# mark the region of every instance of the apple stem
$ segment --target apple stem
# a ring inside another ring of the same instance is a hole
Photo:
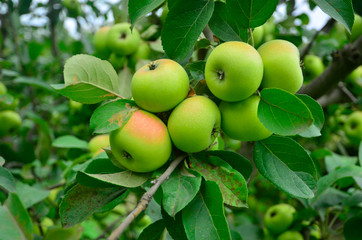
[[[119,238],[124,231],[140,213],[144,211],[147,207],[150,201],[152,200],[153,196],[164,181],[169,178],[169,177],[179,164],[181,162],[185,159],[185,158],[186,157],[183,155],[176,157],[171,163],[164,173],[157,179],[156,180],[154,185],[145,193],[143,195],[138,203],[136,207],[124,220],[111,234],[108,238],[108,240],[115,240],[119,239]]]

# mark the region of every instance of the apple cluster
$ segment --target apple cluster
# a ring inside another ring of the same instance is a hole
[[[262,45],[258,50],[243,42],[226,42],[216,47],[208,57],[205,68],[205,79],[209,90],[222,101],[219,106],[206,96],[193,96],[187,97],[189,92],[189,80],[188,75],[182,66],[176,62],[168,59],[160,59],[152,62],[142,67],[134,74],[131,84],[132,95],[136,104],[141,108],[134,113],[125,126],[110,133],[110,144],[113,155],[123,167],[136,172],[151,172],[166,163],[171,154],[173,146],[186,153],[193,153],[202,151],[211,147],[221,130],[230,138],[242,141],[255,141],[269,137],[272,133],[264,127],[257,117],[257,110],[260,98],[256,93],[259,88],[279,88],[294,93],[300,88],[303,82],[303,77],[299,62],[299,51],[292,43],[282,40],[273,40]],[[154,114],[169,113],[169,117],[166,124]]]
[[[102,27],[95,33],[93,41],[95,50],[95,55],[103,59],[107,59],[113,66],[116,70],[120,69],[128,62],[132,67],[140,59],[148,59],[151,52],[151,49],[149,45],[141,39],[139,32],[135,29],[131,30],[131,25],[128,23],[119,23],[112,26],[106,26]]]

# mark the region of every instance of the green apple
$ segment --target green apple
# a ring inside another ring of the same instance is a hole
[[[300,232],[296,231],[287,231],[283,233],[277,237],[277,240],[302,240],[304,239],[302,234]]]
[[[111,63],[115,70],[117,70],[122,69],[122,68],[126,62],[126,56],[121,55],[117,55],[117,54],[113,52],[113,54],[112,52],[109,58],[109,62]]]
[[[251,46],[243,42],[231,41],[222,44],[218,46],[212,51],[207,60],[205,68],[205,77],[207,85],[210,90],[214,95],[222,100],[231,102],[240,101],[252,95],[259,88],[263,75],[263,62],[258,52]]]
[[[288,204],[282,204],[275,205],[269,208],[264,216],[264,224],[266,228],[268,228],[269,231],[274,234],[279,234],[285,231],[292,225],[294,218],[294,214],[296,211],[294,207]]]
[[[262,88],[278,88],[283,89],[292,93],[295,93],[299,90],[303,83],[303,76],[302,71],[300,65],[300,60],[298,48],[293,44],[285,40],[272,40],[261,45],[258,50],[263,61],[264,67],[264,72],[263,79],[261,85]]]
[[[351,91],[358,95],[362,95],[362,66],[360,66],[354,70],[346,79],[347,86],[349,87]]]
[[[134,57],[138,59],[150,59],[151,49],[148,43],[144,42],[142,42],[139,46],[137,50],[134,54]]]
[[[303,61],[304,63],[304,71],[303,71],[306,77],[306,79],[310,80],[320,75],[324,70],[324,65],[322,59],[318,56],[309,54],[305,56]]]
[[[276,26],[274,22],[274,19],[272,18],[270,18],[266,23],[262,25],[264,29],[264,33],[265,35],[267,34],[274,35]]]
[[[221,122],[221,127],[224,133],[230,138],[242,141],[256,141],[264,139],[270,136],[272,133],[268,130],[265,127],[260,121],[257,116],[258,105],[260,101],[260,97],[256,95],[253,95],[248,98],[242,101],[238,102],[221,102],[219,107],[220,109],[222,121]]]
[[[0,83],[0,95],[3,95],[7,93],[7,89],[5,85],[1,82]]]
[[[354,143],[358,144],[362,139],[362,111],[355,111],[349,115],[344,125],[344,131],[347,137]]]
[[[224,134],[225,149],[230,150],[236,151],[240,150],[240,149],[242,146],[242,142],[239,140],[232,139],[225,135]]]
[[[129,55],[135,52],[136,52],[140,42],[140,37],[139,32],[135,29],[131,30],[131,25],[128,23],[118,23],[111,27],[111,28],[108,33],[107,38],[107,42],[108,48],[109,48],[115,53],[119,55]]]
[[[107,44],[107,39],[108,33],[111,27],[109,26],[103,26],[105,27],[101,27],[95,34],[93,40],[95,51],[96,56],[97,56],[103,59],[107,59],[109,56],[111,52]]]
[[[150,59],[151,53],[151,49],[148,43],[142,42],[135,53],[129,56],[128,61],[130,68],[134,69],[136,66],[138,61],[142,59]]]
[[[139,69],[134,75],[131,83],[132,95],[137,105],[146,110],[152,112],[162,112],[170,110],[182,101],[187,96],[189,89],[189,79],[187,74],[183,67],[176,62],[168,59],[159,59],[148,64]]]
[[[216,104],[208,98],[203,96],[194,96],[184,100],[173,110],[168,120],[168,127],[171,138],[175,146],[182,151],[189,153],[199,152],[209,147],[214,141],[220,130],[220,113]]]
[[[82,103],[72,100],[69,101],[69,106],[72,111],[77,112],[81,110],[83,105]]]
[[[171,155],[172,145],[170,137],[165,124],[158,118],[152,114],[142,110],[137,110],[123,127],[111,132],[110,137],[110,144],[112,153],[115,158],[121,165],[130,170],[136,172],[150,172],[155,170],[165,164]]]
[[[18,129],[21,125],[22,120],[21,119],[20,115],[16,112],[12,110],[5,110],[0,112],[0,137],[5,136],[11,134]]]
[[[263,26],[261,26],[256,28],[255,28],[252,33],[253,35],[254,42],[254,46],[258,46],[262,41],[264,36],[264,30]]]
[[[89,142],[89,150],[93,155],[94,156],[98,155],[99,153],[103,152],[103,148],[109,147],[110,145],[109,135],[105,134],[101,134],[103,135],[98,135],[92,138]]]
[[[353,42],[358,39],[358,38],[362,36],[362,17],[356,14],[354,16],[354,22],[351,30],[351,34],[350,35],[348,34],[349,39]]]

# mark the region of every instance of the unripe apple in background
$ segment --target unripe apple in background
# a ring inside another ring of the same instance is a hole
[[[253,95],[248,98],[242,101],[238,102],[221,102],[219,107],[220,109],[222,121],[221,122],[221,127],[224,133],[230,138],[242,141],[256,141],[264,139],[270,136],[272,133],[268,130],[265,127],[260,121],[257,116],[258,106],[260,101],[260,97],[256,95]]]
[[[272,40],[261,45],[258,50],[263,61],[264,67],[264,72],[263,79],[261,85],[262,88],[280,88],[292,93],[296,93],[301,87],[303,83],[303,76],[302,71],[300,65],[300,60],[298,48],[290,42],[283,40]]]
[[[126,56],[121,55],[117,55],[117,54],[113,52],[113,54],[112,52],[109,58],[109,61],[112,65],[115,70],[119,70],[122,69],[122,68],[126,62],[127,59]]]
[[[0,137],[12,134],[14,132],[21,126],[22,121],[20,115],[16,112],[12,110],[5,110],[0,112]]]
[[[209,147],[214,141],[220,130],[220,113],[216,104],[208,98],[203,96],[195,96],[186,99],[177,106],[172,112],[168,120],[168,124],[167,124],[172,141],[177,148],[188,153],[192,153],[201,151]]]
[[[304,68],[303,71],[306,80],[311,80],[316,77],[320,75],[324,70],[324,65],[322,60],[319,56],[308,54],[310,55],[306,55],[303,60],[304,64]]]
[[[294,207],[288,204],[286,204],[282,203],[282,204],[275,205],[269,208],[264,216],[264,224],[266,228],[268,228],[269,231],[274,234],[279,234],[287,230],[292,224],[294,220],[294,214],[296,211]]]
[[[262,41],[264,37],[264,30],[263,26],[258,26],[260,27],[255,28],[252,33],[253,35],[254,42],[254,46],[258,46]]]
[[[69,101],[69,106],[72,111],[77,112],[81,110],[83,105],[82,103],[72,100]]]
[[[138,61],[142,59],[150,59],[151,55],[151,49],[148,43],[144,42],[142,42],[139,46],[136,52],[129,57],[128,59],[128,63],[130,67],[130,68],[134,69],[135,68]]]
[[[183,67],[173,60],[165,59],[160,59],[144,66],[137,71],[134,75],[131,83],[132,95],[137,105],[146,110],[153,112],[162,112],[170,110],[182,101],[187,96],[189,89],[189,79],[187,74]]]
[[[7,93],[7,89],[5,85],[1,82],[0,83],[0,95],[3,95]]]
[[[353,42],[358,39],[358,38],[362,36],[362,17],[356,14],[354,16],[354,22],[351,30],[351,34],[347,33],[347,35],[351,41],[352,42]]]
[[[288,231],[283,233],[277,237],[277,240],[304,240],[303,236],[300,232],[296,231]]]
[[[137,58],[135,59],[148,59],[150,58],[151,50],[151,49],[148,43],[144,42],[142,42],[139,46],[137,50],[134,54],[133,56]]]
[[[250,45],[243,42],[232,41],[221,44],[212,51],[207,60],[205,68],[205,77],[207,85],[210,90],[214,95],[222,100],[231,102],[240,101],[252,95],[259,88],[263,75],[263,65],[262,60],[258,52]]]
[[[135,29],[131,30],[131,25],[128,23],[118,23],[111,27],[111,28],[108,33],[107,38],[107,42],[108,48],[109,48],[115,53],[119,55],[129,55],[137,51],[140,41],[140,36],[137,30]]]
[[[92,138],[89,142],[89,151],[95,156],[104,151],[103,148],[109,147],[110,145],[109,135],[105,134],[101,135],[98,135]]]
[[[110,137],[110,144],[112,153],[117,161],[123,166],[128,169],[135,172],[150,172],[155,170],[165,164],[171,155],[172,147],[170,136],[164,123],[154,115],[142,110],[137,110],[123,127],[111,132]]]
[[[346,121],[344,125],[344,131],[346,135],[351,141],[352,142],[358,144],[362,139],[362,111],[355,111],[348,116]]]
[[[351,73],[348,76],[345,81],[350,90],[357,95],[362,95],[362,66],[360,66],[357,68]]]
[[[231,150],[236,151],[240,150],[240,149],[242,146],[242,142],[240,140],[236,140],[228,137],[229,136],[224,135],[223,140],[224,138],[225,148],[227,150]]]
[[[105,27],[101,27],[95,34],[93,40],[93,42],[95,50],[95,54],[96,56],[101,58],[102,59],[107,59],[109,56],[111,52],[111,51],[108,47],[107,43],[107,39],[108,33],[111,27],[109,26],[103,26]]]

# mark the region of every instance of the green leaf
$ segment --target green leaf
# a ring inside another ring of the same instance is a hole
[[[133,24],[140,18],[144,16],[162,4],[165,0],[129,0],[128,5],[128,10],[130,19],[132,24]]]
[[[192,87],[194,87],[200,80],[205,79],[204,72],[206,61],[197,61],[195,62],[189,63],[186,65],[186,69],[188,69],[191,75],[192,83]]]
[[[34,186],[30,186],[26,184],[17,181],[16,186],[17,192],[19,197],[22,201],[25,208],[28,208],[39,202],[40,202],[49,196],[50,191],[42,189],[42,188]]]
[[[116,173],[104,174],[92,174],[84,172],[78,172],[77,179],[78,180],[79,175],[85,174],[87,176],[102,182],[112,184],[118,186],[123,186],[129,188],[134,188],[140,186],[146,182],[149,178],[151,174],[145,173],[138,173],[128,170],[120,172]]]
[[[174,240],[183,240],[187,239],[186,233],[183,225],[182,216],[182,212],[180,212],[173,217],[170,217],[162,208],[162,218],[164,219],[165,225],[169,234],[172,238]]]
[[[33,230],[33,225],[30,217],[28,213],[24,207],[21,201],[17,195],[13,193],[10,193],[7,200],[5,201],[4,205],[0,206],[0,221],[1,231],[0,235],[1,239],[22,240],[30,240],[34,238],[32,234]]]
[[[132,98],[131,82],[132,80],[133,75],[130,69],[130,68],[125,65],[119,72],[118,76],[120,85],[120,95],[128,99]],[[141,60],[140,59],[137,63],[137,64],[141,62]],[[149,63],[148,59],[147,62],[148,63]]]
[[[305,131],[300,133],[299,135],[303,137],[314,137],[321,136],[320,132],[323,127],[324,121],[325,121],[324,114],[323,110],[319,103],[314,100],[314,99],[307,95],[301,95],[297,94],[296,96],[305,103],[311,112],[314,120],[313,124],[306,130]]]
[[[226,5],[233,20],[245,28],[255,28],[265,23],[272,15],[276,9],[279,1],[277,0],[260,0],[256,1],[250,0],[227,0]]]
[[[96,210],[112,201],[124,192],[124,188],[117,187],[111,188],[95,188],[87,187],[79,184],[75,184],[67,193],[61,202],[59,212],[62,224],[65,227],[71,227],[83,221]]]
[[[12,174],[5,168],[0,166],[0,186],[6,190],[10,192],[14,192],[16,191],[15,180]]]
[[[220,189],[216,183],[211,181],[205,181],[196,197],[194,199],[182,212],[182,218],[184,226],[188,240],[197,240],[201,239],[214,240],[231,240],[229,228],[226,219],[224,209],[223,201]]]
[[[362,177],[362,168],[357,166],[349,166],[341,168],[340,168],[329,174],[319,179],[317,183],[317,191],[313,200],[314,201],[316,201],[322,193],[338,180],[342,178],[349,177]]]
[[[362,140],[359,146],[358,155],[358,157],[360,166],[362,166]]]
[[[120,98],[120,85],[117,73],[109,62],[104,60],[99,59],[93,56],[83,54],[79,54],[72,57],[67,60],[64,67],[64,77],[65,85],[56,84],[51,86],[59,93],[75,101],[87,104],[95,103],[119,96]]]
[[[246,28],[240,25],[240,21],[235,21],[232,15],[231,16],[227,8],[225,3],[219,2],[215,2],[215,8],[212,16],[209,22],[209,26],[213,33],[220,39],[224,41],[242,41],[247,42],[248,38],[248,32]]]
[[[141,233],[137,240],[160,240],[163,233],[165,228],[165,223],[162,219],[155,222],[154,222],[145,228]]]
[[[361,228],[362,224],[362,213],[360,213],[348,219],[345,223],[343,227],[343,233],[346,240],[358,240],[361,238],[362,230]]]
[[[117,129],[125,125],[133,114],[138,108],[134,101],[123,99],[118,100],[110,102],[100,106],[93,113],[90,120],[90,126],[94,133],[107,133]]]
[[[94,85],[89,83],[80,82],[75,84],[67,86],[63,84],[52,84],[51,87],[59,93],[64,96],[75,101],[85,104],[93,104],[110,99],[113,99],[117,97],[121,97],[119,95],[100,88]]]
[[[220,158],[215,156],[208,156],[207,154],[203,155],[198,154],[194,155],[190,158],[190,164],[191,170],[195,171],[202,175],[206,180],[213,181],[217,183],[220,189],[223,198],[225,203],[231,206],[240,207],[244,207],[246,206],[245,202],[247,198],[248,191],[245,179],[239,172],[235,170],[227,163]]]
[[[314,195],[312,190],[315,186],[315,181],[317,178],[317,172],[313,161],[304,148],[295,141],[286,137],[272,136],[264,140],[257,142],[254,149],[254,162],[261,175],[262,175],[278,188],[283,191],[294,197],[303,198],[312,198]]]
[[[354,13],[352,5],[352,2],[349,0],[313,0],[320,8],[321,10],[342,24],[346,27],[349,32],[351,31],[353,23],[354,23]]]
[[[172,173],[169,178],[162,184],[163,198],[162,203],[163,207],[168,214],[173,217],[189,203],[195,196],[199,190],[201,183],[201,176],[194,176],[188,173],[184,168],[180,168]]]
[[[50,86],[50,85],[41,79],[39,78],[29,77],[23,76],[21,76],[16,78],[12,81],[15,83],[25,84],[37,87],[39,87],[46,90],[51,92],[56,93]]]
[[[120,204],[120,203],[124,202],[124,201],[127,197],[130,191],[125,189],[124,188],[124,193],[113,200],[105,205],[101,207],[96,210],[95,209],[95,213],[105,213],[110,211]]]
[[[180,62],[186,58],[189,54],[198,38],[210,19],[214,8],[214,0],[200,0],[196,1],[192,0],[176,0],[173,4],[168,13],[164,27],[162,31],[161,36],[163,47],[168,57],[178,62]]]
[[[139,182],[141,186],[146,181],[142,176],[146,176],[148,174],[136,174],[129,171],[126,172],[114,165],[110,159],[102,157],[103,158],[97,158],[92,160],[86,168],[82,171],[77,172],[76,181],[85,186],[100,188],[105,187],[112,187],[115,185],[126,184],[130,184],[129,187],[133,186]],[[128,177],[131,177],[132,182],[128,183]],[[116,181],[116,184],[113,182]]]
[[[234,169],[238,171],[242,174],[245,179],[249,179],[253,169],[252,163],[247,159],[241,155],[233,151],[215,150],[213,151],[208,151],[200,153],[201,154],[206,154],[210,156],[216,156],[220,158],[226,162]]]
[[[334,171],[338,168],[355,165],[357,162],[357,158],[355,157],[344,156],[333,153],[331,154],[333,155],[327,156],[325,158],[325,164],[327,172],[330,173]]]
[[[269,130],[274,133],[281,135],[294,135],[302,132],[309,128],[313,122],[313,118],[311,112],[302,100],[290,93],[286,91],[279,89],[274,89],[263,89],[261,92],[261,99],[258,108],[258,117],[264,126]]]
[[[77,138],[77,137],[69,135],[65,135],[67,136],[63,136],[59,137],[53,141],[52,145],[53,147],[62,148],[72,148],[85,149],[89,149],[88,142],[85,141]]]

